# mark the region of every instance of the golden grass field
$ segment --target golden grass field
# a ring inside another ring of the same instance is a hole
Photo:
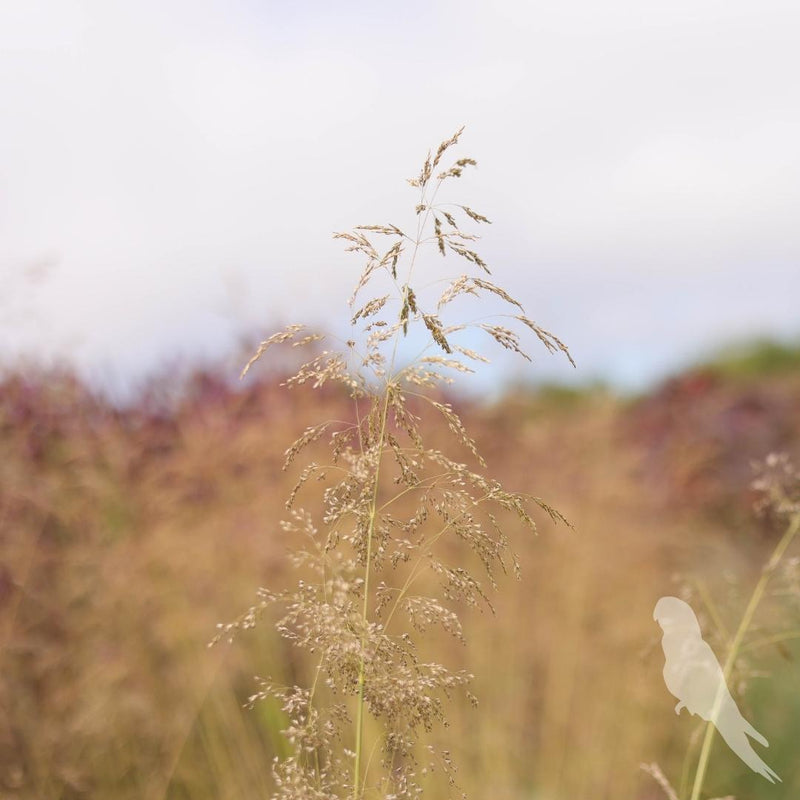
[[[293,681],[309,667],[267,624],[209,650],[217,622],[229,622],[251,604],[258,586],[281,587],[288,581],[287,536],[277,525],[299,466],[282,473],[283,451],[309,424],[348,412],[343,394],[279,389],[277,377],[263,373],[234,390],[212,372],[195,374],[177,400],[153,391],[125,411],[110,407],[67,374],[10,374],[0,384],[0,799],[263,799],[271,794],[271,759],[285,750],[280,709],[267,702],[242,710],[258,674]],[[508,530],[522,563],[523,580],[502,579],[494,613],[463,612],[467,645],[430,638],[430,651],[436,658],[474,673],[478,709],[455,696],[443,737],[459,767],[458,782],[471,798],[551,800],[654,800],[665,795],[639,763],[657,762],[677,788],[698,719],[676,714],[662,678],[663,656],[652,609],[659,596],[689,589],[702,622],[734,629],[780,525],[752,514],[751,461],[779,449],[800,455],[800,373],[796,370],[734,373],[710,369],[690,371],[640,398],[620,398],[605,390],[515,390],[492,408],[453,400],[488,462],[488,471],[512,490],[538,493],[571,520],[573,531],[539,517],[539,535]],[[741,708],[773,744],[764,756],[785,781],[772,787],[715,742],[706,797],[794,798],[800,795],[797,748],[800,737],[800,649],[795,638],[757,648],[767,631],[800,629],[798,599],[769,592],[751,633],[745,666],[751,671]],[[431,782],[430,797],[444,797],[446,787]]]

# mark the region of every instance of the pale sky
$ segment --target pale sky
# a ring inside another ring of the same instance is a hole
[[[755,334],[800,337],[800,5],[768,0],[595,0],[365,3],[273,2],[266,0],[0,0],[0,362],[31,355],[44,362],[69,361],[94,380],[119,385],[174,359],[229,358],[243,332],[265,336],[287,321],[342,327],[348,296],[362,266],[330,234],[357,224],[409,221],[417,197],[404,180],[416,174],[427,150],[466,124],[459,154],[477,158],[479,169],[453,187],[452,199],[472,206],[493,220],[479,248],[497,280],[523,302],[528,315],[569,343],[578,370],[541,351],[532,368],[498,357],[489,378],[591,379],[599,377],[637,388],[731,340]]]

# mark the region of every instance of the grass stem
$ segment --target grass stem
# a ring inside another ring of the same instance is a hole
[[[748,603],[740,623],[733,638],[723,669],[723,678],[726,685],[740,651],[743,640],[752,623],[753,618],[771,577],[800,528],[800,514],[795,514],[771,556],[765,565]],[[707,723],[691,794],[689,800],[699,800],[708,766],[711,748],[716,728],[713,721]]]

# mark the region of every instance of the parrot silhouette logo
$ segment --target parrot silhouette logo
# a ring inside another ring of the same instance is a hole
[[[781,782],[780,778],[758,755],[749,741],[749,736],[768,748],[768,742],[741,714],[727,687],[722,669],[710,646],[703,640],[700,626],[692,608],[679,598],[666,596],[660,599],[655,606],[653,617],[663,630],[662,646],[665,657],[663,675],[668,691],[679,700],[675,708],[676,715],[685,707],[692,715],[697,714],[704,720],[712,722],[729,747],[749,767],[772,783]]]

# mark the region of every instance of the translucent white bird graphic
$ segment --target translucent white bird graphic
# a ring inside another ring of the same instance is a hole
[[[685,707],[692,715],[697,714],[706,721],[711,721],[727,744],[745,764],[772,783],[782,780],[759,756],[751,745],[748,736],[768,747],[768,742],[741,714],[727,687],[722,669],[710,646],[704,641],[698,621],[691,607],[679,598],[667,596],[660,599],[656,604],[653,617],[663,630],[662,646],[665,657],[663,675],[668,691],[679,700],[675,708],[676,715]]]

